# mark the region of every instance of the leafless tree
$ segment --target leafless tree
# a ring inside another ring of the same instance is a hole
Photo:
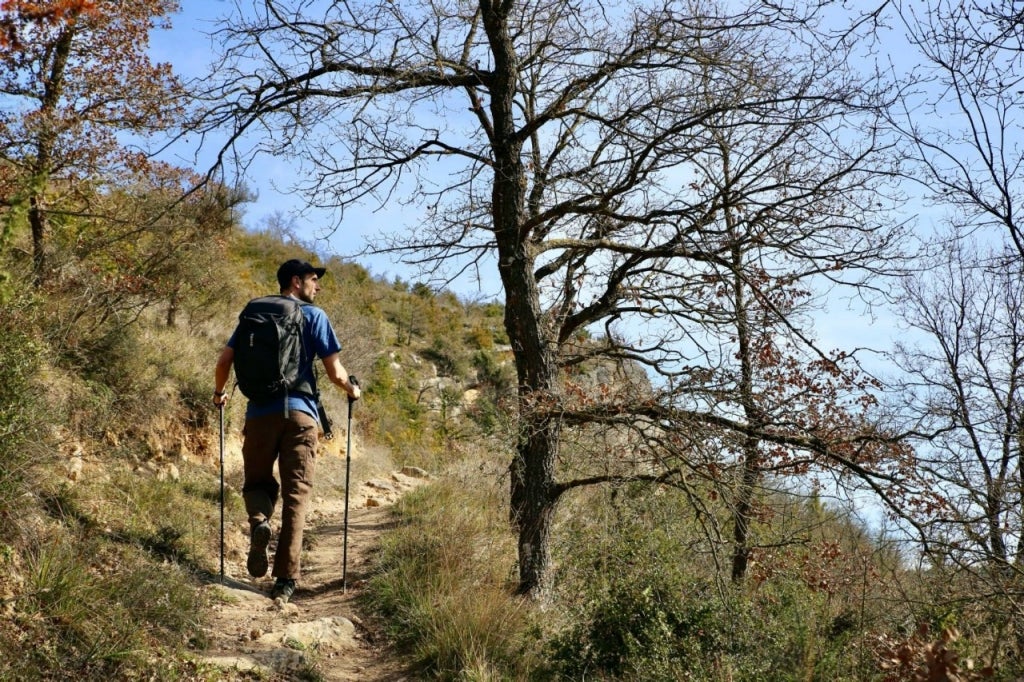
[[[902,136],[909,179],[917,181],[927,211],[921,212],[921,232],[931,235],[932,257],[903,285],[901,316],[911,329],[894,358],[904,377],[895,388],[906,415],[935,436],[918,445],[919,468],[936,493],[933,506],[910,510],[925,531],[927,554],[937,568],[951,568],[961,579],[955,598],[981,603],[1000,632],[1009,623],[1018,653],[1024,644],[1024,635],[1017,626],[1024,603],[1020,598],[1022,509],[1021,464],[1021,395],[1024,319],[1021,295],[1024,239],[1020,217],[1022,207],[1024,86],[1019,2],[931,0],[925,3],[893,2],[901,28],[918,55],[904,75],[915,84],[905,90],[891,120]],[[993,661],[1007,641],[996,638]]]
[[[926,200],[955,214],[951,219],[958,232],[968,233],[977,230],[1008,235],[1018,255],[1024,259],[1024,234],[1020,221],[1022,203],[1021,188],[1024,177],[1024,152],[1021,147],[1024,101],[1024,51],[1021,47],[1020,9],[1010,2],[965,4],[944,0],[933,0],[920,6],[914,4],[898,5],[907,36],[921,57],[912,72],[916,87],[905,93],[893,122],[906,140],[908,156],[918,162],[913,177],[921,182]]]
[[[1022,407],[1024,403],[1024,277],[1012,243],[986,247],[960,233],[936,241],[937,253],[923,275],[904,281],[902,316],[913,332],[898,346],[895,361],[903,375],[898,394],[908,415],[936,435],[918,447],[918,468],[936,494],[934,506],[911,510],[926,531],[926,552],[932,564],[975,579],[961,582],[958,598],[987,603],[990,617],[1016,623],[1024,606],[1018,586],[1024,561],[1024,482],[1022,478]],[[1022,632],[1014,632],[1019,647]]]
[[[708,475],[708,463],[691,456],[699,438],[718,432],[805,456],[855,475],[881,491],[898,477],[880,470],[872,447],[891,438],[876,427],[849,420],[840,429],[826,419],[795,418],[796,398],[784,412],[746,410],[736,388],[745,381],[735,367],[737,318],[784,333],[809,363],[838,366],[815,345],[803,319],[773,296],[768,280],[858,287],[865,293],[894,249],[898,230],[877,218],[885,200],[876,193],[886,147],[874,117],[879,95],[847,73],[843,48],[821,42],[815,28],[816,3],[751,3],[745,7],[704,2],[600,3],[512,0],[326,3],[265,0],[221,30],[226,52],[213,77],[205,130],[227,125],[232,133],[221,160],[237,154],[244,164],[262,153],[298,155],[312,171],[304,188],[318,206],[340,208],[368,199],[411,202],[423,211],[416,228],[383,235],[379,246],[429,270],[448,265],[453,277],[472,268],[497,267],[505,295],[505,323],[517,369],[520,434],[511,472],[511,517],[519,533],[519,590],[534,595],[544,586],[552,517],[562,494],[580,486],[632,477],[682,485],[690,474]],[[564,434],[593,427],[628,429],[640,435],[628,457],[654,467],[565,473],[557,470]],[[599,358],[637,363],[654,379],[654,394],[631,384],[627,376],[589,392],[574,390],[573,369]],[[724,307],[722,290],[740,283],[726,295],[757,300],[757,316]]]

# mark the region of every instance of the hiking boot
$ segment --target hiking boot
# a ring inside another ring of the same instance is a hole
[[[272,600],[279,601],[283,604],[288,603],[296,588],[296,581],[293,579],[277,578],[270,594]]]
[[[267,574],[269,563],[267,549],[271,536],[271,529],[268,521],[263,521],[251,527],[250,546],[247,561],[247,568],[250,575],[254,577],[261,577]]]

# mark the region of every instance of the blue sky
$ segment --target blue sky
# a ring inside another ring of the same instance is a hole
[[[358,262],[375,275],[390,278],[397,276],[409,281],[415,280],[415,273],[385,257],[355,256],[364,245],[366,237],[375,234],[390,221],[399,226],[399,211],[394,208],[374,213],[358,207],[347,208],[339,229],[330,233],[328,228],[337,222],[336,216],[325,212],[309,210],[303,198],[289,188],[297,177],[297,169],[286,159],[261,155],[250,168],[243,180],[244,184],[258,195],[258,199],[244,207],[243,222],[247,228],[258,229],[277,215],[293,221],[297,236],[305,242],[313,242],[315,249],[325,255],[335,255]],[[153,31],[150,41],[150,53],[154,61],[171,63],[179,77],[185,80],[205,75],[219,50],[211,35],[220,20],[236,11],[235,3],[228,0],[181,0],[181,11],[171,18],[172,29]],[[216,150],[215,145],[208,142],[205,149],[197,150],[193,139],[177,142],[163,157],[170,162],[204,171],[212,164]],[[466,282],[455,292],[467,298],[479,298],[482,294],[473,283]],[[493,297],[500,292],[492,286],[484,295]]]
[[[151,54],[156,61],[170,62],[182,78],[196,77],[204,75],[217,51],[207,34],[214,30],[219,19],[236,10],[233,0],[182,0],[182,11],[172,18],[173,30],[155,32],[151,37]],[[867,347],[888,348],[898,337],[913,338],[912,334],[901,328],[891,310],[879,310],[877,316],[870,316],[854,302],[850,307],[837,296],[814,322],[813,330],[822,349]],[[415,217],[392,206],[375,213],[357,208],[347,209],[339,229],[314,247],[322,252],[352,259],[367,267],[373,275],[415,280],[415,274],[383,257],[355,256],[363,245],[363,238],[389,227],[404,229],[414,224]],[[302,197],[288,192],[289,182],[297,176],[297,170],[284,159],[262,156],[251,167],[245,183],[260,195],[258,200],[247,206],[243,221],[248,227],[258,228],[276,214],[291,214],[304,208]],[[910,68],[917,63],[916,52],[903,41],[899,26],[893,28],[878,47],[887,53],[880,55],[883,65],[889,57],[901,68]],[[929,207],[913,199],[902,205],[894,220],[915,216],[917,231],[930,230],[935,222],[941,220],[946,209]],[[297,234],[305,241],[324,236],[324,230],[337,222],[337,216],[310,212],[296,219]],[[500,293],[493,267],[484,272],[486,287],[482,292],[473,281],[457,282],[451,289],[464,298],[498,297]],[[892,370],[881,355],[860,355],[868,370],[884,374]],[[191,164],[195,150],[181,143],[174,149],[179,158],[174,160],[182,165]],[[858,498],[857,502],[873,521],[878,519],[877,509],[868,498]],[[200,170],[210,163],[215,150],[210,148],[197,158],[196,167]],[[955,125],[955,116],[950,116],[951,125]],[[909,188],[917,194],[919,188]]]
[[[415,280],[417,274],[385,257],[355,256],[364,245],[364,240],[387,227],[402,229],[414,224],[415,216],[403,212],[394,204],[376,212],[360,207],[347,207],[338,230],[328,234],[328,228],[337,222],[337,215],[309,210],[301,196],[289,191],[290,183],[297,178],[298,171],[287,159],[262,155],[250,168],[243,182],[258,195],[258,199],[244,208],[243,223],[250,228],[260,228],[274,215],[282,215],[287,219],[294,217],[297,235],[305,241],[319,240],[313,244],[318,251],[352,259],[367,267],[374,275]],[[238,11],[235,2],[228,0],[182,0],[182,10],[171,18],[173,27],[170,31],[155,31],[151,37],[151,55],[156,61],[170,62],[182,79],[205,76],[218,50],[210,35],[224,17]],[[830,348],[857,345],[883,346],[898,332],[890,319],[872,320],[857,310],[846,310],[844,301],[835,300],[827,314],[827,321],[816,330],[823,347]],[[449,287],[464,298],[494,298],[500,295],[496,272],[486,270],[484,290],[468,278]],[[210,145],[196,157],[196,150],[186,141],[173,147],[171,161],[204,170],[212,161],[216,145]]]

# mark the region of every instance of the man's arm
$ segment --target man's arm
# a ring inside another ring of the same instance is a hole
[[[227,403],[227,395],[225,390],[233,364],[234,350],[231,346],[225,346],[217,361],[215,369],[215,381],[214,404],[219,406]]]
[[[340,353],[334,353],[322,359],[326,374],[330,381],[344,390],[352,400],[357,400],[361,395],[361,391],[359,386],[348,382],[348,374],[340,359]]]

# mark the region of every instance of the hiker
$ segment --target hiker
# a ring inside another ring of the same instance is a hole
[[[267,549],[272,534],[270,522],[279,494],[282,500],[280,532],[272,573],[276,580],[269,597],[286,603],[291,597],[300,574],[300,558],[305,517],[313,478],[319,426],[328,427],[320,424],[314,372],[314,356],[321,359],[328,379],[347,393],[351,401],[360,398],[360,388],[349,377],[340,359],[341,346],[325,312],[313,304],[327,270],[293,258],[282,264],[277,273],[281,296],[300,301],[303,323],[301,341],[306,351],[298,369],[299,387],[265,402],[246,392],[242,376],[247,372],[235,363],[246,355],[241,349],[236,354],[239,332],[245,322],[244,311],[239,323],[216,363],[214,404],[222,408],[229,398],[225,390],[233,365],[240,390],[249,396],[244,425],[242,450],[244,469],[243,497],[250,525],[250,545],[247,562],[248,573],[257,578],[266,575],[269,565]],[[266,297],[252,301],[269,301],[295,308],[293,304],[278,297]],[[274,475],[274,461],[278,463],[280,486]]]

